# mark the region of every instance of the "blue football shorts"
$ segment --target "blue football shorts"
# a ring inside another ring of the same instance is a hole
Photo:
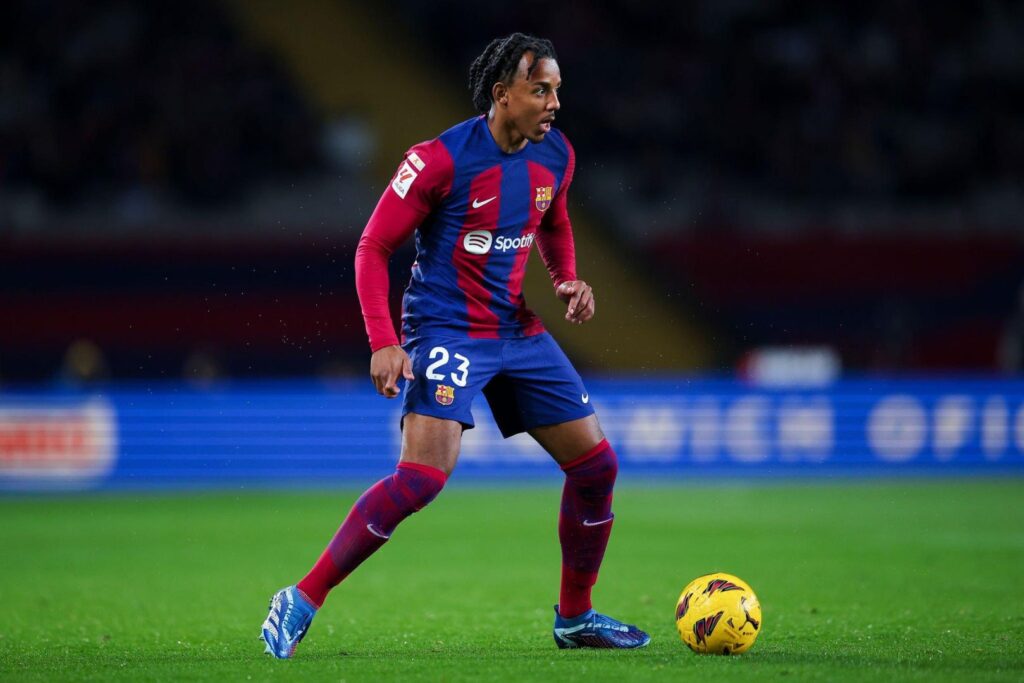
[[[407,382],[404,392],[402,416],[412,413],[459,421],[466,430],[473,428],[472,403],[481,391],[487,399],[498,427],[505,438],[536,427],[558,424],[592,415],[594,411],[581,378],[555,340],[546,332],[533,336],[511,339],[479,339],[430,335],[409,340],[402,346],[411,358],[414,380]]]

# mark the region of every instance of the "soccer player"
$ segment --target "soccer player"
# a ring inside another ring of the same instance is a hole
[[[565,473],[558,529],[562,552],[560,599],[555,608],[554,639],[559,648],[637,648],[649,644],[647,633],[594,611],[590,600],[612,527],[612,494],[617,472],[617,456],[604,437],[581,378],[536,315],[525,306],[522,285],[528,254],[535,241],[554,283],[556,296],[567,304],[565,320],[580,325],[594,317],[595,303],[591,287],[577,277],[566,195],[575,169],[574,150],[564,135],[552,126],[559,108],[560,71],[551,42],[519,33],[492,41],[470,67],[470,89],[479,115],[409,150],[369,220],[356,252],[356,284],[372,351],[370,374],[379,393],[391,399],[399,395],[398,379],[405,377],[401,458],[394,473],[372,486],[358,499],[322,555],[304,578],[274,595],[262,632],[269,654],[289,658],[330,591],[387,541],[401,520],[425,507],[440,493],[457,462],[462,432],[474,426],[470,405],[482,391],[505,438],[526,430],[554,459]],[[417,255],[404,299],[400,345],[388,309],[388,258],[414,232]]]

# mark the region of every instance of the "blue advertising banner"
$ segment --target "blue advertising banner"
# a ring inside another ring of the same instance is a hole
[[[23,390],[0,393],[0,488],[8,490],[317,484],[361,486],[389,472],[400,450],[400,401],[380,398],[366,380],[334,382],[233,383],[204,390],[177,383],[110,386],[101,391]],[[953,474],[1024,474],[1024,381],[847,379],[822,388],[762,388],[732,380],[678,378],[663,380],[602,379],[588,382],[588,391],[607,435],[619,454],[622,474],[658,477]],[[473,409],[478,428],[465,432],[457,477],[491,480],[554,476],[558,469],[526,434],[503,441],[482,398]]]

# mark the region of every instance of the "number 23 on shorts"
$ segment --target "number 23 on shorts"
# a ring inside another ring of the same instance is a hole
[[[456,352],[452,357],[444,346],[436,346],[431,349],[428,356],[432,363],[426,367],[425,377],[430,380],[445,381],[447,376],[437,370],[447,366],[451,358],[458,362],[456,368],[448,376],[456,386],[463,387],[467,385],[470,361],[466,356]]]

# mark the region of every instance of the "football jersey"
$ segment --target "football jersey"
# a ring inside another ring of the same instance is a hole
[[[529,142],[518,152],[506,153],[495,143],[483,115],[455,126],[433,140],[416,145],[408,151],[370,219],[357,251],[357,286],[373,350],[396,342],[387,309],[386,269],[383,292],[380,285],[380,255],[385,259],[415,230],[416,258],[403,300],[402,332],[405,339],[428,334],[448,334],[485,339],[504,339],[534,335],[544,331],[541,321],[525,304],[522,288],[528,255],[535,241],[556,285],[576,278],[574,251],[565,198],[574,171],[574,150],[563,134],[553,127],[540,143]]]

